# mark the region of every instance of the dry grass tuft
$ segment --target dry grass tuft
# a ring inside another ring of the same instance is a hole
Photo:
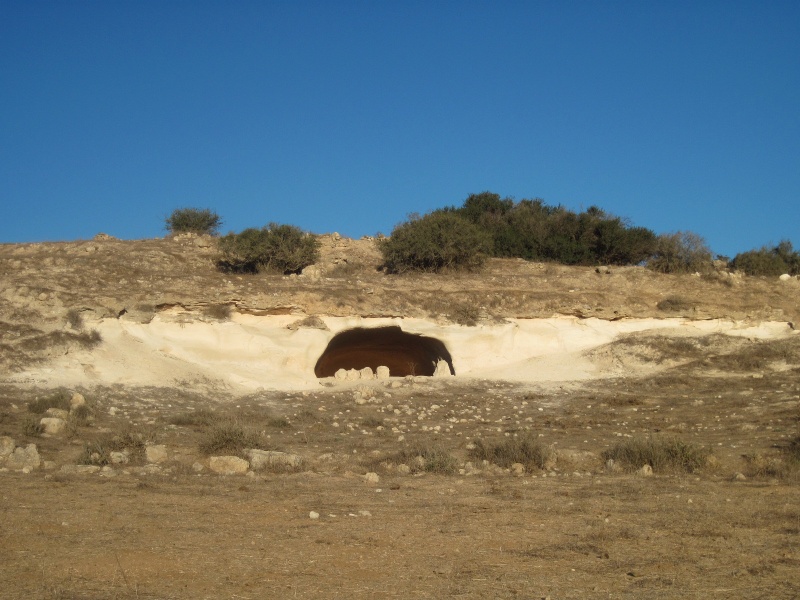
[[[661,438],[633,438],[621,443],[602,453],[602,457],[606,460],[612,460],[617,464],[630,471],[638,469],[645,465],[649,465],[656,472],[663,472],[668,471],[693,473],[706,465],[708,458],[711,454],[709,450],[689,444],[675,438]]]
[[[438,474],[454,474],[458,468],[458,462],[446,449],[438,445],[432,444],[419,443],[405,448],[383,461],[396,465],[406,464],[410,469],[412,473],[424,472]]]
[[[244,449],[260,448],[265,449],[259,435],[254,431],[242,425],[236,421],[227,421],[213,425],[204,435],[199,443],[199,450],[206,455],[232,455],[244,457]]]
[[[470,458],[481,461],[485,460],[504,468],[509,468],[516,463],[522,463],[528,470],[537,469],[544,469],[546,465],[553,457],[553,451],[531,435],[527,435],[519,437],[505,439],[499,442],[486,442],[479,439],[474,442],[474,448],[469,451]]]

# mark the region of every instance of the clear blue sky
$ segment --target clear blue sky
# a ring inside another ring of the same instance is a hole
[[[800,247],[800,2],[790,1],[450,1],[243,1],[1,0],[0,13],[0,242],[86,239],[101,231],[125,239],[164,236],[163,220],[175,207],[211,207],[224,218],[223,232],[280,221],[318,233],[336,231],[352,237],[389,231],[409,213],[462,203],[469,193],[487,190],[518,199],[537,197],[576,210],[595,205],[658,233],[689,229],[705,237],[714,252],[730,255],[787,238]]]

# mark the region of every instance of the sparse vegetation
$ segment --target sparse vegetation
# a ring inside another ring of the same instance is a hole
[[[165,227],[167,231],[173,234],[182,233],[191,233],[200,234],[217,235],[222,224],[222,219],[218,214],[210,209],[188,208],[180,208],[173,211],[165,220]]]
[[[686,443],[676,438],[661,438],[649,437],[647,438],[633,438],[620,443],[608,450],[604,451],[602,455],[605,460],[613,460],[619,465],[628,470],[636,470],[648,464],[656,472],[683,472],[692,473],[705,466],[710,455],[710,451],[692,444]]]
[[[667,312],[674,312],[687,311],[693,309],[694,307],[690,300],[678,295],[670,295],[657,303],[657,309]]]
[[[44,414],[48,409],[53,408],[70,411],[70,403],[72,396],[72,392],[64,388],[59,388],[47,395],[29,402],[27,406],[29,412],[35,414]]]
[[[232,307],[228,304],[211,304],[203,308],[203,314],[208,317],[222,321],[229,320],[232,313]]]
[[[244,449],[263,448],[260,437],[256,432],[235,421],[231,420],[215,424],[205,432],[199,443],[199,450],[206,455],[218,454],[244,456]]]
[[[230,233],[219,240],[220,257],[217,264],[221,270],[242,273],[257,273],[263,270],[278,272],[285,274],[298,273],[305,267],[315,263],[319,257],[319,239],[294,226],[272,223],[260,229],[250,228],[238,233]]]
[[[420,443],[409,446],[384,460],[395,465],[406,464],[413,473],[423,472],[446,475],[454,473],[458,467],[458,461],[441,445]]]
[[[213,411],[205,409],[197,410],[184,412],[171,416],[168,420],[170,424],[181,426],[208,426],[220,419]]]
[[[524,465],[528,470],[539,469],[544,469],[553,454],[551,449],[529,434],[525,434],[518,437],[513,437],[495,442],[488,442],[481,439],[474,440],[474,448],[468,452],[471,459],[481,461],[486,460],[493,464],[505,468],[509,468],[516,463]]]
[[[83,320],[83,316],[79,310],[73,308],[67,311],[66,318],[67,323],[74,329],[79,331],[83,329],[84,324]]]

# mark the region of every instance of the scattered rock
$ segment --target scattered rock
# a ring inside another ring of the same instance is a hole
[[[376,370],[376,379],[388,379],[390,376],[390,369],[386,366],[378,366]]]
[[[336,371],[334,375],[335,379],[340,380],[345,380],[348,378],[348,374],[347,370],[341,368]]]
[[[110,463],[115,464],[125,464],[129,463],[129,451],[114,451],[109,454]]]
[[[368,473],[364,475],[364,479],[367,483],[372,484],[377,484],[380,480],[380,478],[377,473],[371,472]]]
[[[743,473],[739,472],[736,472],[733,478],[736,481],[745,481],[747,478]]]
[[[56,408],[48,408],[45,413],[49,417],[53,417],[62,419],[66,420],[69,416],[69,412],[65,410]]]
[[[200,473],[205,470],[205,468],[203,464],[199,462],[194,462],[192,465],[192,470],[196,473]]]
[[[17,447],[6,459],[5,466],[11,470],[36,469],[41,465],[41,459],[35,444],[28,444],[25,448]]]
[[[147,445],[145,449],[145,456],[148,463],[162,463],[167,461],[168,457],[167,449],[165,445]]]
[[[308,278],[312,281],[319,281],[322,275],[322,271],[320,267],[314,264],[306,267],[302,270],[301,275]]]
[[[309,518],[313,520],[315,520],[319,519],[320,515],[318,512],[314,511],[310,511],[309,514]]]
[[[66,426],[66,422],[64,419],[55,417],[45,417],[40,419],[40,424],[42,428],[42,434],[49,436],[56,436],[62,434],[65,430]]]
[[[515,463],[511,465],[511,471],[512,475],[519,477],[523,476],[525,472],[525,466],[521,463]]]
[[[653,475],[653,471],[652,467],[648,464],[644,464],[639,470],[636,471],[636,475],[648,477]]]
[[[296,469],[301,467],[304,459],[299,455],[276,451],[268,451],[257,449],[248,449],[246,454],[250,460],[250,467],[254,470],[260,470],[268,468],[280,467],[287,468],[285,467]]]
[[[62,473],[66,474],[83,475],[92,474],[100,472],[101,467],[96,465],[63,465],[60,470]]]
[[[248,461],[235,456],[212,456],[209,461],[209,467],[213,472],[224,475],[230,475],[243,474],[248,470],[250,465]]]
[[[408,465],[404,464],[401,464],[397,466],[397,472],[402,475],[408,475],[411,473],[411,469]]]
[[[375,378],[374,373],[370,367],[363,367],[359,372],[359,378],[365,380],[370,380]]]
[[[214,241],[212,237],[208,235],[199,235],[193,242],[196,247],[203,248],[209,248],[214,245]]]
[[[788,281],[792,278],[790,274],[783,274],[779,276],[779,280],[782,281]]]

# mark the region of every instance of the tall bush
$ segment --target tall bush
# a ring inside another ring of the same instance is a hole
[[[256,273],[263,270],[277,271],[285,274],[298,273],[305,267],[315,263],[319,257],[319,240],[295,226],[272,223],[259,229],[249,228],[239,233],[230,233],[219,239],[220,256],[218,264],[221,269],[230,271]]]
[[[209,209],[187,208],[180,208],[173,211],[165,220],[165,228],[171,233],[189,233],[217,235],[222,223],[221,217],[215,212]]]
[[[474,224],[458,215],[448,211],[437,211],[421,217],[413,217],[408,221],[397,226],[389,237],[381,241],[379,246],[384,259],[384,264],[389,272],[399,273],[410,271],[438,272],[450,269],[473,269],[481,267],[490,248],[490,237]]]
[[[663,234],[658,237],[653,255],[647,262],[647,267],[655,271],[663,273],[682,273],[705,272],[709,271],[713,268],[711,252],[702,237],[692,232],[677,232],[670,234]]]

